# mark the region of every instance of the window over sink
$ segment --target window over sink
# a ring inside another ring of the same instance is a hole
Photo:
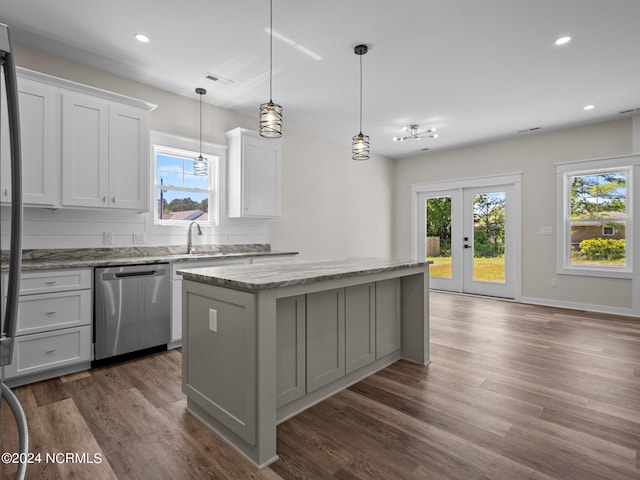
[[[202,155],[208,160],[208,173],[204,175],[196,175],[194,169],[199,152],[186,148],[179,148],[174,144],[178,143],[180,147],[190,147],[190,141],[172,142],[170,137],[158,139],[164,140],[164,144],[154,143],[153,148],[154,178],[154,224],[165,225],[187,224],[194,221],[204,224],[218,224],[218,188],[219,156],[203,151]]]

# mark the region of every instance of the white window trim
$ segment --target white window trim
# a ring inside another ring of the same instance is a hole
[[[615,278],[634,278],[634,252],[639,241],[637,232],[634,226],[634,213],[640,211],[640,195],[634,194],[639,190],[635,180],[640,177],[640,156],[625,156],[611,158],[556,164],[557,192],[557,244],[556,248],[557,258],[557,274],[604,277]],[[570,187],[568,183],[570,176],[592,174],[611,171],[614,170],[624,170],[628,171],[627,186],[627,218],[625,226],[626,250],[626,268],[576,265],[570,265],[570,244],[571,240],[570,217],[570,207],[566,194]]]
[[[153,215],[152,224],[160,228],[171,226],[179,226],[183,228],[192,222],[188,220],[163,221],[158,219],[158,205],[156,199],[156,169],[155,148],[156,144],[164,151],[182,156],[187,152],[196,152],[200,150],[199,140],[155,132],[151,132],[151,161],[152,165],[150,182],[151,186],[150,192]],[[213,191],[209,203],[208,222],[199,222],[203,225],[219,225],[220,219],[222,182],[220,174],[227,147],[220,145],[202,142],[202,155],[208,158],[209,164],[210,187]],[[191,191],[189,188],[184,191]],[[192,190],[200,192],[202,190]]]

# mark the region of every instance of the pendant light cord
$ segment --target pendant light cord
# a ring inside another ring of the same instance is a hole
[[[200,93],[200,119],[199,140],[199,152],[200,160],[202,157],[202,93]]]
[[[273,50],[272,46],[273,40],[273,10],[272,6],[273,0],[270,0],[270,30],[269,28],[270,36],[270,80],[269,78],[270,86],[270,103],[272,103],[272,66]]]
[[[360,134],[362,134],[362,104],[363,106],[362,97],[362,84],[363,86],[362,77],[362,55],[359,55],[360,59]]]

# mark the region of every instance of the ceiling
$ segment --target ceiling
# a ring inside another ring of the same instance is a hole
[[[620,112],[640,108],[640,0],[325,0],[319,1],[273,0],[273,100],[284,108],[284,130],[291,128],[348,145],[359,130],[359,57],[354,54],[354,46],[364,42],[370,50],[363,58],[363,133],[370,136],[371,152],[396,159],[441,149],[523,134],[612,118],[621,118]],[[197,99],[196,86],[208,89],[204,101],[257,117],[258,105],[269,100],[269,0],[120,0],[98,1],[76,0],[6,0],[0,12],[0,21],[10,25],[15,42]],[[402,134],[402,127],[412,124],[437,128],[440,137],[394,143],[391,138]],[[204,79],[208,72],[232,81],[229,85]],[[152,40],[144,45],[134,38],[135,33],[145,33]],[[556,47],[555,39],[570,34],[572,42]]]

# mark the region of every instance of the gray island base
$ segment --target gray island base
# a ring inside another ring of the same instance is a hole
[[[187,409],[234,446],[261,469],[277,460],[276,443],[276,425],[320,401],[402,358],[423,365],[429,364],[428,289],[428,263],[389,259],[349,259],[337,261],[294,262],[192,269],[179,271],[183,278],[183,391],[187,397]]]

